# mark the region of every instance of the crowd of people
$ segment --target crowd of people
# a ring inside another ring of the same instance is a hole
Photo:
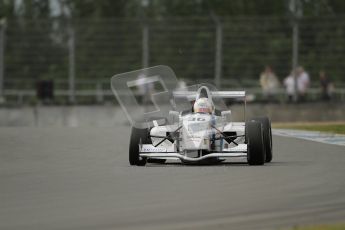
[[[296,69],[292,70],[290,74],[280,83],[279,79],[274,72],[271,66],[266,66],[264,70],[260,75],[260,83],[262,90],[263,96],[265,101],[273,101],[276,99],[275,96],[280,88],[281,87],[285,87],[286,97],[288,102],[292,102],[296,101],[299,102],[303,102],[307,100],[308,91],[310,87],[311,80],[309,75],[302,66],[297,67]],[[320,99],[326,101],[331,99],[334,87],[332,82],[323,70],[319,72],[320,95]]]

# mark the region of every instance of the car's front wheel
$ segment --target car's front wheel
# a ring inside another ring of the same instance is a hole
[[[272,144],[272,138],[271,123],[268,117],[259,117],[257,118],[251,119],[261,123],[262,125],[263,130],[263,134],[265,149],[266,158],[265,161],[267,162],[271,162],[273,157]]]
[[[246,122],[245,133],[246,131],[247,152],[247,160],[249,165],[262,165],[264,164],[266,159],[265,155],[264,142],[262,125],[260,122],[254,121],[248,121],[250,122]]]
[[[133,127],[132,128],[130,140],[129,149],[129,161],[130,165],[144,166],[146,164],[147,160],[146,158],[143,158],[139,156],[139,144],[146,144],[147,141],[148,143],[148,129],[140,129]]]

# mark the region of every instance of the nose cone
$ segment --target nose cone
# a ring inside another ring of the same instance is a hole
[[[187,149],[191,150],[204,149],[209,149],[209,142],[210,116],[208,115],[198,114],[194,114],[185,119],[183,123],[183,129],[182,131],[184,148]]]

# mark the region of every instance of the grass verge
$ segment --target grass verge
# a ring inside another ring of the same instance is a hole
[[[295,122],[291,123],[290,122],[286,123],[273,123],[272,126],[273,128],[290,129],[304,130],[311,131],[316,131],[332,133],[341,134],[345,134],[345,122]]]

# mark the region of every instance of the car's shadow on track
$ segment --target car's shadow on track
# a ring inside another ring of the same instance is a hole
[[[202,163],[198,164],[194,163],[195,164],[188,163],[170,162],[162,164],[149,163],[145,165],[147,166],[145,167],[215,167],[234,166],[239,166],[244,167],[242,166],[247,166],[249,165],[245,162],[224,162],[213,164],[205,164],[207,163],[201,164]]]
[[[220,167],[229,166],[234,167],[238,166],[243,167],[247,166],[250,167],[266,167],[287,166],[291,165],[300,166],[306,166],[312,164],[312,162],[308,161],[276,161],[274,162],[266,163],[263,165],[254,166],[250,165],[249,166],[247,162],[224,162],[213,164],[189,164],[177,162],[168,162],[163,164],[149,163],[146,164],[145,167]]]

